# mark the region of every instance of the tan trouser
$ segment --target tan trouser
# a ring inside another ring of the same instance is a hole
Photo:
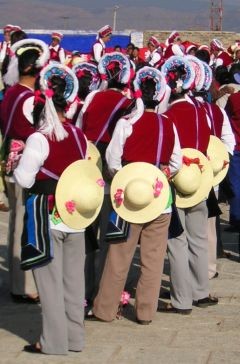
[[[130,224],[130,233],[127,241],[117,244],[110,244],[103,273],[98,294],[94,302],[93,312],[99,318],[106,321],[112,321],[116,316],[120,299],[127,277],[129,269],[137,245],[140,238],[140,246],[141,272],[136,291],[136,310],[137,318],[141,320],[152,320],[157,308],[165,254],[167,245],[168,229],[170,221],[170,214],[163,214],[150,223],[142,224]]]

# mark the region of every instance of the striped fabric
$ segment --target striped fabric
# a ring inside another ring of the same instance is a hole
[[[22,237],[21,265],[21,269],[26,270],[33,269],[37,267],[48,263],[52,260],[53,256],[53,247],[50,234],[49,227],[48,197],[47,195],[37,195],[31,194],[26,200],[25,206],[26,208],[24,220],[24,227]]]

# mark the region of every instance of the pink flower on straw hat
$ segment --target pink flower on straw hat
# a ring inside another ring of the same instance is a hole
[[[117,189],[116,193],[114,195],[114,199],[117,205],[119,206],[123,203],[124,197],[124,190],[122,189]]]
[[[105,181],[103,179],[98,179],[96,182],[100,187],[104,187],[105,185]],[[90,159],[91,159],[91,158],[90,157]]]
[[[161,193],[162,187],[163,189],[163,184],[161,180],[160,182],[158,178],[157,178],[155,183],[154,186],[154,197],[159,197]]]
[[[68,211],[68,213],[72,214],[76,209],[76,205],[74,201],[73,200],[65,202],[65,206],[67,211]]]

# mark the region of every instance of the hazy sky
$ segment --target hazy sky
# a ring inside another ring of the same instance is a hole
[[[18,24],[24,28],[72,29],[91,30],[97,29],[103,25],[108,24],[112,25],[113,21],[113,10],[115,5],[119,6],[117,13],[117,30],[132,29],[140,30],[155,29],[169,30],[176,28],[179,30],[209,30],[210,22],[210,0],[101,0],[0,0],[0,26],[4,26],[7,23]],[[223,30],[230,31],[239,31],[240,7],[240,0],[223,0],[224,9],[223,14]],[[221,1],[214,1],[218,3]]]

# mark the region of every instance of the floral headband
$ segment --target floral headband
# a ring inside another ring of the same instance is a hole
[[[212,70],[209,65],[205,62],[202,62],[204,67],[204,73],[205,75],[203,87],[204,90],[208,91],[212,83],[213,78],[213,74]]]
[[[205,79],[205,72],[204,68],[203,63],[201,60],[196,57],[192,55],[186,55],[185,58],[190,62],[194,69],[195,73],[195,79],[194,84],[195,82],[195,87],[196,91],[200,91],[203,87]]]
[[[73,73],[74,72],[78,79],[79,79],[85,75],[85,72],[89,72],[90,73],[92,78],[89,88],[90,91],[94,91],[94,90],[98,89],[100,82],[100,76],[98,70],[97,65],[96,65],[92,63],[84,62],[80,62],[82,63],[77,63],[72,69]]]
[[[120,70],[119,75],[119,82],[126,84],[128,83],[131,76],[130,67],[130,62],[128,58],[124,55],[121,53],[117,52],[114,52],[103,55],[101,58],[98,65],[98,69],[100,73],[102,79],[105,80],[109,79],[108,72],[111,68],[114,68],[114,63],[118,63],[119,65]]]
[[[58,76],[64,79],[66,83],[66,85],[64,95],[65,100],[69,103],[72,103],[75,99],[77,95],[78,89],[78,81],[76,76],[74,72],[69,68],[57,62],[51,62],[50,64],[43,68],[40,74],[40,85],[44,93],[48,92],[49,88],[49,81],[50,83],[52,77],[54,76]]]
[[[171,71],[179,68],[182,67],[184,68],[185,74],[184,78],[182,80],[182,89],[187,90],[191,88],[194,84],[195,76],[195,72],[193,67],[190,62],[185,58],[187,57],[177,56],[172,56],[164,63],[161,69],[161,71],[166,78]]]
[[[166,81],[162,73],[158,70],[152,67],[146,66],[142,68],[136,73],[136,76],[133,83],[134,85],[135,93],[135,97],[141,97],[141,93],[140,88],[141,84],[147,79],[153,79],[156,85],[156,90],[154,95],[153,100],[160,101],[161,101],[164,96],[166,89]]]

